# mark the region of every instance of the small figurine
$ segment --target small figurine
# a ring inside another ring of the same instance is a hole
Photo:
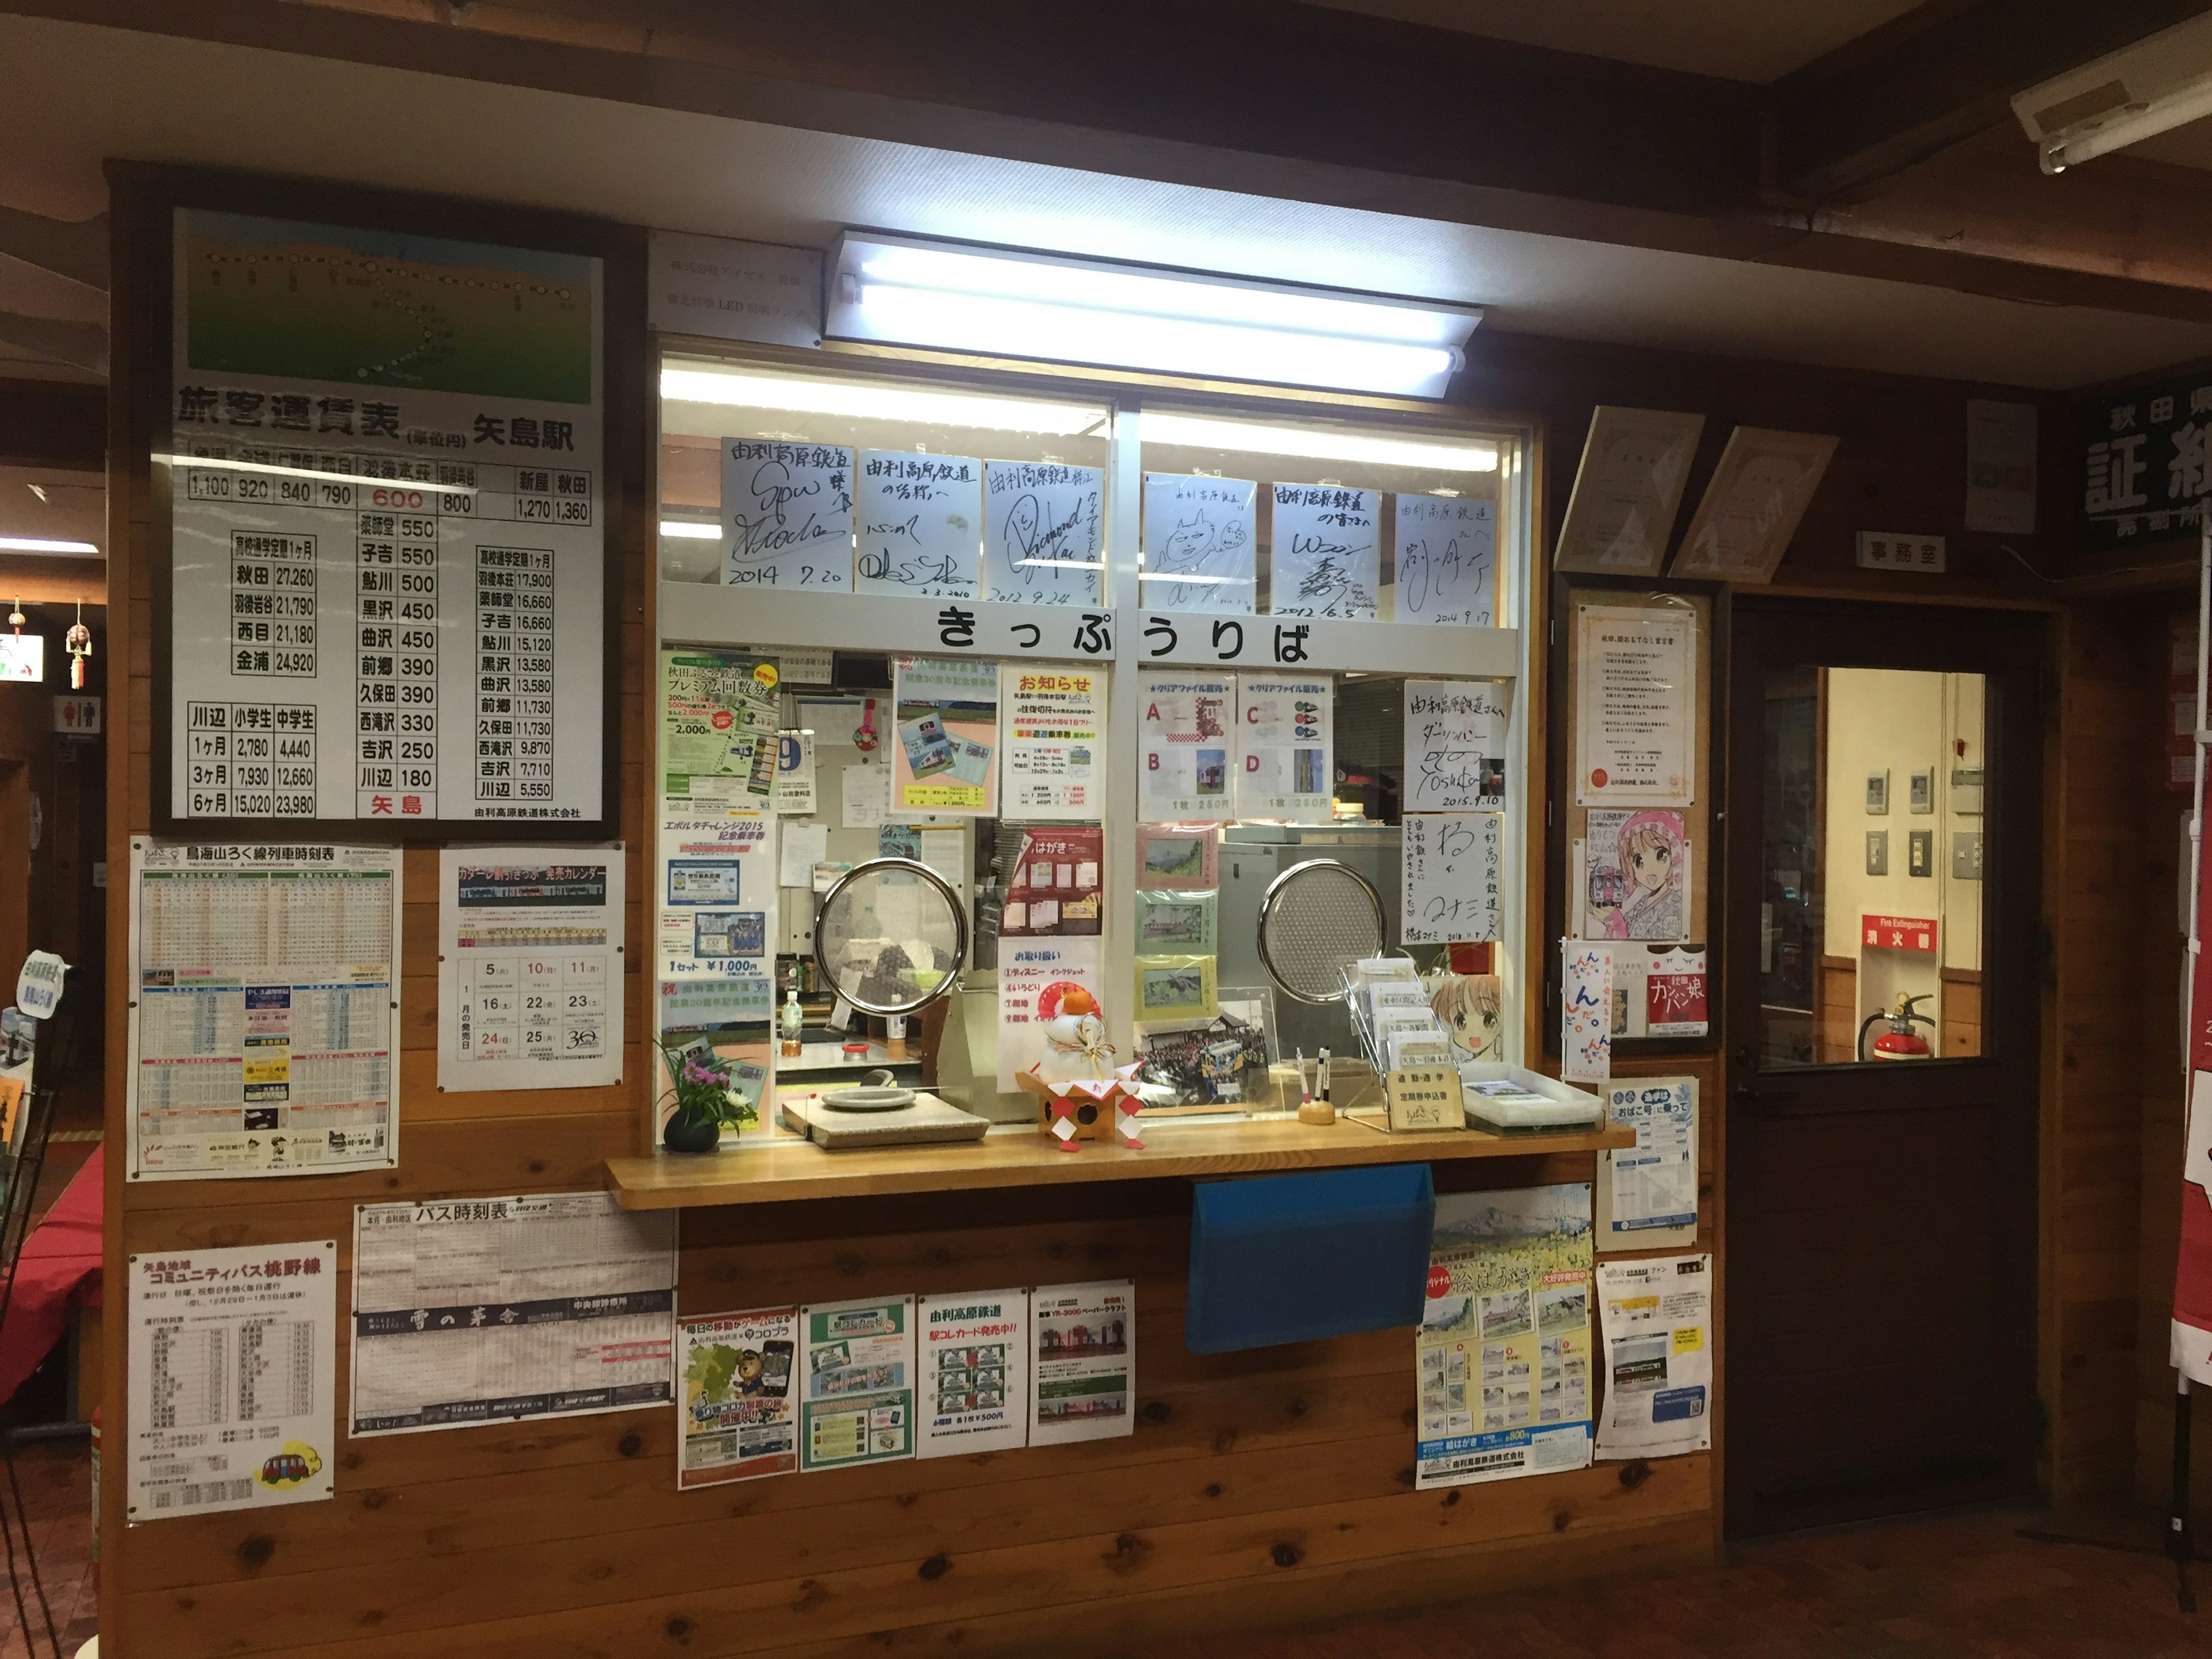
[[[1040,1102],[1039,1126],[1064,1152],[1079,1152],[1080,1141],[1118,1139],[1129,1148],[1142,1150],[1136,1121],[1141,1107],[1134,1079],[1139,1066],[1113,1066],[1114,1047],[1106,1042],[1104,1024],[1095,997],[1085,987],[1066,984],[1052,987],[1039,999],[1046,1039],[1045,1053],[1035,1066],[1018,1074],[1017,1082]]]
[[[1055,1085],[1082,1082],[1100,1082],[1108,1079],[1115,1048],[1105,1041],[1105,1026],[1092,994],[1080,986],[1069,985],[1061,989],[1054,1011],[1044,1022],[1045,1051],[1036,1069],[1042,1081]]]

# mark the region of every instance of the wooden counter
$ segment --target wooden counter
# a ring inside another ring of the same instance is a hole
[[[1168,1177],[1217,1176],[1428,1161],[1586,1152],[1633,1146],[1634,1130],[1610,1126],[1594,1131],[1498,1134],[1478,1131],[1386,1133],[1342,1120],[1325,1127],[1279,1120],[1187,1126],[1148,1125],[1142,1152],[1097,1142],[1070,1154],[1034,1129],[1020,1128],[964,1143],[830,1152],[797,1139],[711,1155],[609,1159],[608,1182],[625,1209],[648,1210],[925,1191],[978,1189]]]

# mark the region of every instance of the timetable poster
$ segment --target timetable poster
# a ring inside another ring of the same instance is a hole
[[[393,1168],[397,1164],[397,979],[402,880],[397,850],[329,845],[162,843],[134,837],[128,931],[131,994],[127,1085],[132,1180],[223,1179]]]
[[[337,1426],[335,1382],[337,1249],[335,1241],[153,1252],[131,1257],[129,1284],[129,1454],[127,1512],[131,1525],[179,1516],[330,1499],[332,1496]]]
[[[672,1400],[672,1357],[676,1261],[673,1212],[625,1212],[603,1191],[356,1206],[349,1432],[357,1437],[665,1406]]]
[[[591,258],[192,210],[176,216],[170,442],[173,543],[171,812],[175,818],[382,823],[603,819],[605,690],[600,261]]]
[[[447,848],[440,850],[440,1025],[438,1087],[451,1091],[605,1085],[620,1081],[622,1062],[624,872],[623,848],[593,849],[512,848]]]

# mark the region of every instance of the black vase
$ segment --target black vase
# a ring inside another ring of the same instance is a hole
[[[720,1123],[711,1120],[695,1120],[680,1112],[670,1117],[663,1133],[663,1144],[669,1152],[679,1153],[705,1153],[715,1151],[720,1142]]]

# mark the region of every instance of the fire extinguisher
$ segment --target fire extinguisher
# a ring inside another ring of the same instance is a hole
[[[1915,1006],[1933,994],[1899,996],[1892,1011],[1886,1016],[1879,1011],[1868,1016],[1858,1030],[1856,1057],[1863,1061],[1869,1058],[1866,1042],[1868,1031],[1880,1020],[1887,1018],[1887,1030],[1874,1042],[1872,1058],[1886,1061],[1930,1058],[1935,1054],[1929,1042],[1913,1030],[1915,1023],[1935,1030],[1936,1021],[1915,1012]]]

